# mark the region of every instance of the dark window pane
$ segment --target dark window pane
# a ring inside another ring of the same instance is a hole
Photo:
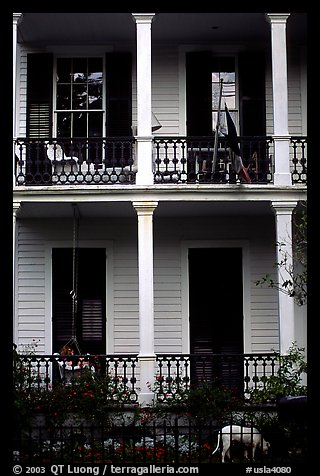
[[[88,122],[89,120],[88,129],[89,133],[88,136],[91,137],[101,137],[103,136],[102,132],[103,120],[102,122],[103,117],[103,113],[97,112],[93,112],[88,115]]]
[[[71,59],[67,58],[61,58],[57,59],[57,82],[60,83],[70,83],[71,81]]]
[[[70,109],[71,107],[70,86],[68,85],[63,85],[59,84],[58,86],[57,84],[57,103],[56,105],[57,109]]]
[[[102,83],[96,83],[94,84],[89,84],[88,87],[88,108],[91,109],[102,109]]]
[[[88,82],[97,81],[102,81],[103,77],[103,63],[101,58],[88,58]]]
[[[73,85],[73,94],[72,105],[72,109],[86,109],[87,107],[87,86],[82,84],[76,84],[78,85]]]
[[[87,80],[87,59],[85,58],[75,58],[73,61],[73,82],[79,83],[84,82]]]
[[[57,116],[57,136],[60,137],[71,137],[71,113],[58,113]]]
[[[73,113],[73,137],[87,137],[87,113],[85,113],[79,112],[81,113]]]

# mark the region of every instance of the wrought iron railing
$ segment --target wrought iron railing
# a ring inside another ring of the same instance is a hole
[[[35,388],[41,390],[51,390],[55,384],[71,385],[79,376],[83,376],[91,372],[92,376],[105,377],[105,390],[110,393],[116,392],[127,396],[127,403],[133,403],[137,401],[138,395],[136,386],[137,382],[137,366],[138,360],[136,355],[121,354],[115,355],[73,355],[63,356],[58,354],[50,355],[29,355],[19,354],[16,359],[14,368],[15,374],[15,385],[17,390],[25,390],[29,388]]]
[[[279,356],[273,352],[268,354],[158,354],[156,359],[157,363],[156,388],[156,396],[158,400],[164,402],[178,398],[183,391],[193,386],[198,386],[205,382],[212,386],[228,389],[232,391],[237,395],[243,398],[248,398],[252,389],[264,388],[265,384],[265,378],[276,375],[279,364]]]
[[[290,138],[290,148],[292,167],[292,180],[293,184],[300,183],[307,184],[307,137],[302,137],[294,136]]]
[[[156,183],[235,183],[243,181],[239,173],[239,168],[235,158],[228,146],[227,140],[223,137],[219,138],[217,152],[214,159],[214,137],[155,137],[154,142],[154,175]],[[273,141],[271,137],[239,137],[239,143],[243,165],[247,169],[250,179],[246,182],[257,183],[269,183],[273,182],[274,160]]]
[[[116,138],[42,139],[19,138],[14,141],[15,169],[15,184],[27,186],[62,185],[95,185],[134,184],[137,168],[135,141],[133,137]],[[229,148],[225,137],[219,138],[217,153],[214,161],[214,137],[172,137],[159,136],[153,138],[153,167],[155,184],[167,183],[180,184],[231,184],[244,182],[255,184],[264,184],[273,183],[274,167],[274,146],[272,137],[239,137],[239,144],[243,165],[247,170],[246,181],[239,171],[239,166]],[[307,183],[307,138],[293,136],[290,140],[290,153],[292,184]]]
[[[110,185],[117,184],[130,184],[135,182],[136,167],[134,161],[134,137],[112,138],[104,138],[42,139],[19,138],[15,140],[14,146],[15,158],[15,185],[79,185],[106,184]]]
[[[158,354],[156,358],[155,375],[156,389],[154,389],[157,399],[165,401],[165,395],[174,398],[192,385],[196,386],[206,382],[213,386],[227,388],[235,391],[240,395],[247,397],[252,389],[264,387],[265,378],[276,374],[279,364],[279,357],[277,353],[261,354],[232,354],[222,353],[220,354]],[[137,385],[139,368],[137,355],[81,355],[63,356],[59,354],[50,355],[20,354],[15,364],[16,375],[24,377],[23,384],[42,389],[51,389],[53,384],[60,382],[67,384],[75,378],[89,370],[96,374],[110,377],[113,383],[121,382],[122,390],[131,395],[138,395]],[[134,401],[131,396],[129,402]],[[19,387],[19,380],[16,381]]]

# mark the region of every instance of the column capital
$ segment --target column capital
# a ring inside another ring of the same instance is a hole
[[[155,13],[132,13],[132,15],[136,23],[150,23],[152,22],[155,15]]]
[[[136,201],[132,202],[132,204],[135,209],[136,210],[138,215],[152,215],[155,209],[158,205],[158,201]]]
[[[272,24],[278,23],[279,24],[285,24],[290,15],[290,13],[266,13],[266,19]]]
[[[13,23],[17,25],[22,21],[23,17],[23,13],[13,13]]]
[[[298,202],[280,201],[272,201],[271,204],[271,206],[276,214],[289,214],[293,212],[293,211],[296,207]]]
[[[13,205],[13,216],[16,217],[21,208],[21,202],[15,202],[14,200]]]

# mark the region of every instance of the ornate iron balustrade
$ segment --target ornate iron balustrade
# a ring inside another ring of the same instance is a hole
[[[215,163],[213,163],[214,149],[214,137],[155,137],[154,142],[154,175],[156,183],[236,183],[242,181],[235,169],[234,159],[225,138],[220,138]],[[239,145],[241,150],[243,165],[247,169],[252,183],[273,183],[274,163],[273,139],[269,137],[239,137]]]
[[[279,361],[277,353],[263,354],[158,354],[156,358],[155,395],[158,400],[165,401],[168,396],[171,400],[177,397],[191,385],[196,386],[206,381],[211,385],[230,389],[240,396],[247,398],[251,389],[264,388],[264,378],[276,374]],[[128,402],[137,401],[138,396],[137,385],[139,370],[138,359],[137,355],[82,355],[62,356],[58,354],[50,355],[30,355],[18,354],[15,367],[16,386],[22,385],[40,389],[50,390],[55,383],[69,384],[75,378],[89,370],[95,375],[111,377],[110,382],[117,387],[117,382],[121,383],[122,390],[130,395]]]
[[[292,169],[292,181],[295,185],[295,183],[302,183],[307,184],[307,137],[292,137],[290,138]]]
[[[35,388],[41,390],[51,390],[54,385],[60,383],[68,385],[87,372],[91,372],[92,376],[107,377],[105,381],[106,387],[106,391],[109,384],[111,390],[128,396],[128,403],[136,402],[138,397],[136,386],[137,380],[137,367],[138,359],[136,355],[130,355],[126,354],[122,355],[73,355],[63,356],[59,354],[49,355],[30,355],[18,354],[16,359],[14,368],[15,374],[15,384],[17,389],[25,390],[28,388]]]
[[[33,186],[54,185],[93,185],[134,184],[137,170],[134,137],[120,138],[41,139],[19,138],[14,141],[15,167],[15,185]],[[185,184],[200,183],[230,183],[238,183],[242,180],[236,172],[232,157],[225,138],[219,138],[216,161],[213,165],[214,137],[154,137],[153,159],[154,183],[181,183]],[[273,137],[239,137],[239,143],[242,155],[243,165],[247,168],[251,183],[258,184],[273,183],[274,165]],[[291,137],[290,142],[291,146],[290,151],[292,179],[292,184],[307,183],[307,137]]]
[[[130,184],[135,182],[136,166],[134,162],[134,138],[129,137],[111,138],[90,138],[56,139],[52,138],[42,139],[19,138],[14,141],[15,163],[15,185],[41,185],[77,185],[106,184],[110,185],[117,184]]]
[[[237,395],[245,398],[249,397],[251,389],[265,388],[265,378],[276,374],[279,364],[279,359],[278,354],[274,353],[268,354],[177,354],[173,355],[165,354],[158,354],[156,358],[157,366],[156,385],[156,398],[160,401],[165,402],[177,398],[178,400],[180,394],[191,386],[197,386],[205,382],[212,386],[224,388],[231,390]]]

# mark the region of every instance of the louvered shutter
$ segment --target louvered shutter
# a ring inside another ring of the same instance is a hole
[[[29,147],[27,157],[27,183],[49,183],[51,179],[51,167],[50,162],[47,158],[45,149],[41,143],[41,140],[47,139],[52,136],[52,98],[53,76],[53,55],[49,53],[43,53],[39,54],[28,54],[27,59],[27,137],[32,140]]]
[[[103,318],[102,299],[83,299],[82,304],[82,340],[85,344],[85,342],[100,341],[103,334]]]

